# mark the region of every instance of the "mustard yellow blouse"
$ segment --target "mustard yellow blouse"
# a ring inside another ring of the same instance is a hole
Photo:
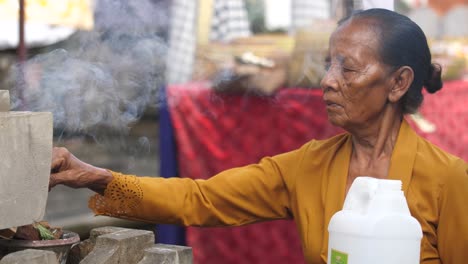
[[[306,260],[312,264],[326,264],[328,241],[328,223],[333,214],[342,209],[352,145],[350,134],[342,134],[326,140],[312,140],[299,149],[272,157],[263,158],[258,164],[227,170],[207,180],[195,180],[184,178],[172,178],[168,179],[125,175],[113,172],[114,178],[105,191],[104,196],[96,195],[91,198],[89,204],[96,214],[155,223],[168,223],[197,226],[237,226],[267,220],[293,218],[297,224],[301,239]],[[434,263],[455,264],[468,263],[468,166],[466,162],[441,150],[416,134],[403,120],[392,157],[388,178],[402,180],[404,191],[412,214],[421,223],[424,235],[421,247],[421,263]]]

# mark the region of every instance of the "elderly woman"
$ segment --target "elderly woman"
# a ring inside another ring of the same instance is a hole
[[[406,17],[381,8],[358,12],[341,22],[330,38],[327,72],[322,81],[323,96],[330,122],[348,131],[326,140],[313,140],[294,151],[262,159],[259,163],[222,172],[208,180],[195,180],[183,178],[164,179],[126,175],[99,168],[83,163],[63,148],[54,149],[51,180],[51,185],[64,184],[75,188],[86,187],[98,193],[90,199],[89,205],[97,214],[149,222],[201,226],[235,226],[268,220],[291,218],[296,222],[301,236],[304,253],[308,263],[326,263],[328,236],[326,229],[332,215],[342,208],[345,196],[354,179],[361,175],[369,175],[376,178],[401,180],[411,213],[420,223],[424,234],[421,246],[421,263],[442,263],[447,264],[466,263],[468,255],[468,166],[466,162],[441,150],[416,134],[404,119],[404,115],[415,112],[422,102],[422,87],[432,94],[442,87],[440,67],[431,63],[431,56],[425,36],[419,27]]]

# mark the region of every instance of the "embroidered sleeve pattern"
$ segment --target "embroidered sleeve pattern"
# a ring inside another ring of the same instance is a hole
[[[131,175],[125,175],[111,171],[114,178],[108,185],[103,195],[96,194],[90,198],[88,206],[97,215],[103,215],[115,217],[126,217],[131,218],[138,209],[143,199],[143,192],[138,177]]]

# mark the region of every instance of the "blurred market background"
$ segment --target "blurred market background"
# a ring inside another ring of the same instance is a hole
[[[323,72],[323,60],[329,37],[338,20],[354,10],[377,4],[407,15],[420,25],[429,39],[434,59],[444,67],[444,80],[465,83],[468,79],[468,0],[397,0],[393,1],[339,0],[244,0],[231,1],[225,0],[144,0],[134,1],[112,0],[0,0],[0,90],[10,90],[13,110],[50,111],[54,113],[54,145],[67,147],[79,158],[94,165],[132,174],[154,176],[178,173],[178,166],[195,170],[202,161],[195,158],[191,165],[184,164],[176,157],[182,143],[189,145],[190,139],[203,136],[194,131],[178,134],[182,126],[171,127],[166,100],[170,95],[173,100],[184,101],[189,89],[210,89],[214,91],[208,102],[219,100],[218,95],[269,98],[288,88],[316,90]],[[50,191],[45,219],[53,224],[85,235],[92,227],[106,225],[143,226],[143,224],[92,215],[86,204],[91,192],[87,190],[74,190],[61,186]],[[437,130],[435,122],[423,112],[411,118],[423,133],[430,134]],[[450,124],[466,132],[466,110],[456,110],[460,123]],[[190,111],[178,115],[178,121],[190,123]],[[467,85],[456,90],[466,96]],[[170,163],[172,168],[162,168]]]

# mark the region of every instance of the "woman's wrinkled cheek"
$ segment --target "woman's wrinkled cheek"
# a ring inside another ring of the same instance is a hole
[[[363,102],[362,101],[363,96],[362,95],[364,89],[360,85],[361,74],[358,73],[348,74],[343,73],[342,69],[339,70],[335,69],[333,73],[336,80],[340,88],[337,90],[340,98],[342,99],[339,102],[342,107],[341,110],[329,113],[330,121],[336,125],[341,126],[345,126],[349,123],[360,118],[361,111],[362,107],[360,106]]]
[[[359,119],[364,113],[362,105],[366,102],[363,102],[363,98],[365,93],[365,88],[359,85],[359,76],[354,76],[349,78],[343,78],[342,86],[342,94],[344,102],[343,106],[346,117],[350,120]]]

